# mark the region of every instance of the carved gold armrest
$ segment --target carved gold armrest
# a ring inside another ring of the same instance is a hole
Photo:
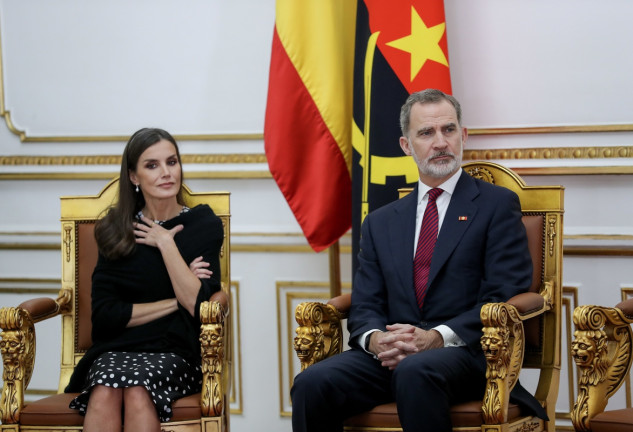
[[[605,410],[609,397],[619,389],[631,367],[633,334],[630,325],[633,321],[633,317],[626,314],[631,312],[632,300],[619,304],[617,308],[609,308],[597,306],[580,306],[575,309],[573,318],[576,329],[571,349],[572,355],[579,368],[579,381],[578,396],[572,412],[572,421],[577,431],[590,431],[590,421],[597,414]]]
[[[349,295],[344,295],[331,300],[329,304],[314,302],[304,302],[299,304],[295,311],[295,317],[299,326],[296,330],[297,335],[294,340],[294,348],[300,361],[302,371],[314,363],[341,352],[343,347],[342,327],[341,322],[347,311],[342,312],[336,308],[349,309]]]
[[[508,303],[488,303],[483,306],[481,312],[481,319],[483,326],[483,333],[481,344],[486,358],[487,366],[486,375],[487,383],[482,407],[485,424],[502,424],[507,422],[510,393],[517,381],[522,365],[524,353],[524,333],[522,319],[516,307]]]
[[[0,401],[0,421],[4,424],[14,424],[19,422],[20,413],[24,404],[24,394],[33,373],[36,348],[36,341],[34,324],[57,315],[67,310],[72,296],[71,291],[67,289],[61,289],[57,299],[45,298],[37,298],[25,301],[17,307],[5,307],[0,309],[0,327],[3,331],[0,335],[0,350],[3,361],[3,386]]]
[[[222,290],[213,295],[209,301],[201,303],[200,309],[201,329],[200,337],[203,381],[202,379],[201,404],[202,415],[208,417],[221,415],[224,407],[223,368],[226,353],[225,328],[224,322],[228,315],[229,307],[228,296]]]
[[[0,310],[0,326],[2,330],[0,344],[0,350],[3,361],[3,385],[0,403],[0,419],[3,424],[14,424],[19,422],[20,414],[24,404],[24,393],[28,385],[33,371],[35,354],[35,333],[34,324],[29,313],[25,309],[18,307],[5,307]]]

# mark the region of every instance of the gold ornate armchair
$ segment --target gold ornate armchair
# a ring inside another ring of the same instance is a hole
[[[484,400],[474,401],[453,406],[451,410],[452,423],[455,431],[513,431],[555,431],[555,405],[558,392],[560,369],[560,337],[561,327],[563,186],[526,186],[522,179],[512,171],[497,164],[486,162],[474,162],[463,165],[463,169],[472,176],[513,190],[520,198],[530,251],[534,267],[532,285],[529,292],[515,296],[507,302],[486,304],[481,311],[483,334],[481,343],[487,358],[487,384]],[[294,312],[298,323],[295,345],[302,370],[314,363],[342,351],[343,347],[341,320],[347,317],[351,302],[351,295],[345,294],[330,300],[327,304],[312,302],[300,303]],[[522,415],[518,406],[509,402],[509,395],[516,382],[522,368],[538,369],[538,382],[534,397],[545,407],[549,417],[547,422],[535,417]],[[379,405],[370,411],[347,419],[345,425],[345,431],[402,431],[398,418],[395,403]]]
[[[575,309],[573,318],[576,328],[574,340],[571,347],[571,353],[579,369],[578,384],[578,396],[572,412],[572,421],[576,431],[591,432],[614,432],[633,431],[633,408],[605,411],[609,399],[621,386],[629,373],[633,357],[633,332],[631,328],[633,321],[633,298],[622,302],[612,308],[597,306],[580,306]]]
[[[102,212],[116,199],[119,179],[114,179],[97,196],[61,197],[61,215],[62,237],[61,241],[62,263],[61,289],[57,299],[39,298],[26,301],[17,307],[3,307],[0,311],[0,349],[3,361],[3,385],[0,403],[0,431],[82,431],[83,417],[77,411],[68,408],[70,400],[76,395],[63,393],[74,368],[91,344],[91,276],[97,260],[97,248],[93,233],[94,224]],[[173,405],[173,419],[161,425],[164,431],[188,431],[223,432],[229,430],[229,408],[228,404],[231,349],[230,321],[227,317],[229,309],[230,265],[230,213],[228,192],[193,193],[185,185],[183,194],[188,207],[207,203],[223,221],[225,239],[220,258],[222,283],[222,289],[201,305],[201,357],[203,376],[202,392],[177,400]],[[29,403],[24,403],[24,396],[33,371],[35,354],[35,323],[60,315],[62,322],[61,364],[58,394]]]

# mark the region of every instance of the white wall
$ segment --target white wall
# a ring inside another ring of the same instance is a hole
[[[266,168],[262,138],[271,39],[274,20],[274,0],[189,0],[78,1],[0,0],[0,38],[4,119],[0,119],[0,305],[14,305],[35,294],[55,295],[59,273],[59,195],[96,194],[119,167],[111,158],[121,154],[126,137],[141,126],[160,126],[179,136],[182,155],[200,156],[198,161],[184,165],[192,190],[226,189],[232,192],[232,266],[239,338],[236,392],[231,422],[233,431],[290,431],[288,385],[298,366],[288,343],[294,329],[292,309],[302,299],[327,295],[328,255],[310,252],[292,215]],[[633,32],[627,21],[633,14],[633,3],[625,0],[598,2],[587,0],[530,1],[482,0],[475,2],[445,0],[453,92],[463,103],[465,123],[472,131],[467,148],[499,160],[505,148],[511,151],[500,161],[525,175],[527,184],[564,184],[566,191],[564,282],[580,303],[616,304],[623,289],[632,289],[633,203],[633,105],[633,56],[628,48]],[[57,372],[49,360],[59,358],[59,321],[39,326],[37,367],[30,389],[51,390],[56,388]],[[349,251],[346,247],[342,256],[343,282],[351,281]],[[562,382],[558,410],[569,410],[567,382]],[[524,149],[557,148],[549,159],[539,150],[532,157]],[[598,246],[607,246],[622,256],[601,256]],[[592,132],[565,133],[562,126],[578,126]],[[527,127],[545,127],[547,133],[523,133]],[[614,125],[624,125],[624,132],[604,132]],[[571,247],[582,247],[589,255],[575,255]],[[558,149],[570,149],[563,160],[559,158]],[[105,156],[102,162],[94,162],[89,155]],[[624,406],[622,391],[615,405]],[[480,134],[491,128],[499,134]]]

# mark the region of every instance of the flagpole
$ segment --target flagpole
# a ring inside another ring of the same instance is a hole
[[[338,240],[328,248],[329,262],[330,284],[330,297],[332,298],[341,295],[341,287],[340,264],[340,246]]]
[[[371,96],[371,87],[373,68],[373,63],[377,40],[379,32],[375,32],[369,38],[366,51],[364,70],[364,123],[363,127],[364,143],[364,150],[361,161],[364,159],[362,192],[361,205],[361,224],[369,212],[369,180],[371,168],[370,140]]]

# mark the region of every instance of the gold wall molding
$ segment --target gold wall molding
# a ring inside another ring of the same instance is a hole
[[[633,158],[633,146],[615,146],[607,147],[595,146],[589,147],[530,148],[481,149],[464,151],[464,160],[551,160],[564,159],[585,160],[623,158]],[[33,155],[15,155],[13,156],[0,156],[0,167],[24,166],[33,167],[62,166],[108,166],[119,167],[121,155],[65,155],[55,156]],[[544,167],[517,167],[512,169],[520,175],[614,175],[633,174],[633,166],[566,166]],[[0,180],[59,180],[110,179],[118,174],[116,167],[112,171],[102,172],[10,172],[0,173]],[[232,153],[230,154],[185,154],[181,156],[184,164],[268,164],[265,153]],[[272,179],[269,169],[263,170],[212,170],[187,172],[187,178],[220,179]]]
[[[633,174],[633,166],[560,166],[558,167],[542,167],[514,168],[513,166],[512,170],[521,176],[527,176],[531,175],[535,176],[556,175],[629,175]]]
[[[591,147],[566,147],[544,148],[539,147],[523,148],[482,149],[464,150],[464,160],[487,160],[576,159],[596,159],[633,158],[633,146],[593,146]],[[0,166],[67,166],[120,165],[121,155],[67,155],[55,156],[33,155],[16,155],[14,156],[0,156]],[[192,164],[267,164],[267,159],[265,153],[233,153],[229,154],[185,154],[181,155],[183,163]]]
[[[57,278],[32,278],[22,277],[18,278],[4,277],[0,277],[0,283],[21,283],[25,284],[38,283],[60,283],[60,280]]]
[[[57,156],[43,156],[39,155],[27,156],[15,155],[17,156],[0,156],[0,167],[5,166],[9,167],[14,166],[44,167],[49,166],[96,166],[111,165],[116,168],[110,171],[102,172],[10,172],[0,173],[0,180],[84,180],[111,179],[117,175],[121,159],[121,155],[79,155]],[[181,154],[183,164],[268,164],[264,153],[237,153],[223,154]],[[273,178],[269,170],[254,170],[220,170],[188,171],[185,177],[191,179],[268,179]]]
[[[28,243],[6,242],[0,242],[0,250],[60,250],[61,248],[60,244],[34,243]]]
[[[611,256],[628,257],[633,257],[633,246],[563,246],[563,256],[602,256],[607,257]]]
[[[0,156],[0,165],[5,166],[73,166],[112,165],[119,166],[121,162],[121,155],[90,155],[36,156]],[[181,155],[182,163],[193,164],[257,164],[268,163],[265,154],[261,153],[232,153],[230,154],[185,154]]]
[[[70,172],[43,172],[21,173],[0,173],[0,180],[15,180],[19,181],[34,180],[43,180],[47,181],[58,180],[110,180],[120,173],[111,170],[110,172],[86,172],[82,173]],[[212,171],[192,171],[185,174],[186,179],[272,179],[271,173],[267,170],[244,170],[226,171],[214,170]]]
[[[629,132],[633,131],[633,124],[607,124],[603,125],[570,125],[548,126],[522,127],[488,128],[468,128],[468,135],[505,135],[528,134],[549,134],[572,133],[596,133],[619,132]]]
[[[547,147],[516,148],[494,149],[464,150],[464,160],[504,160],[541,159],[600,159],[623,158],[629,158],[633,157],[633,146],[592,146],[590,147],[557,147],[553,148]]]
[[[19,137],[21,142],[32,143],[66,143],[89,142],[120,142],[124,143],[128,141],[129,136],[123,135],[111,135],[53,136],[27,136],[25,132],[17,130],[13,125],[10,119],[10,111],[4,111],[3,114],[8,127],[10,131]],[[174,134],[173,136],[177,142],[186,141],[254,141],[263,139],[263,133],[219,133],[197,134]]]

